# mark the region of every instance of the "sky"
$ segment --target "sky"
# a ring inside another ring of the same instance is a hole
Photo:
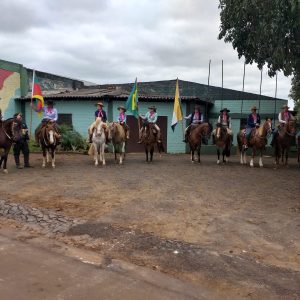
[[[99,84],[133,82],[136,77],[141,81],[169,80],[177,78],[206,84],[208,75],[208,63],[211,58],[211,70],[210,85],[222,86],[221,60],[224,60],[224,87],[242,91],[243,73],[243,59],[239,60],[236,52],[231,45],[217,39],[220,26],[218,0],[60,0],[1,0],[0,5],[1,16],[0,21],[0,59],[21,63],[26,67],[50,73],[88,81]],[[256,65],[246,65],[245,91],[259,94],[260,72]],[[289,99],[290,79],[279,72],[277,98]],[[267,69],[263,69],[262,94],[275,97],[275,78],[268,78]],[[288,100],[291,106],[294,101]]]

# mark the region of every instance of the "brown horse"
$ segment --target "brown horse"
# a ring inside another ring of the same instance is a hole
[[[198,158],[198,162],[200,163],[200,154],[202,139],[204,137],[210,137],[212,131],[212,127],[211,124],[207,123],[203,123],[192,129],[188,137],[187,138],[190,148],[191,154],[191,161],[194,162],[194,154],[197,149]]]
[[[39,143],[42,148],[43,156],[43,160],[42,167],[46,167],[46,161],[48,164],[49,160],[49,152],[51,155],[51,160],[52,168],[55,168],[55,153],[58,142],[56,134],[55,125],[51,122],[47,122],[40,130],[36,135]]]
[[[152,162],[153,160],[154,146],[157,145],[159,153],[164,152],[163,142],[158,143],[157,140],[157,135],[155,127],[155,124],[149,123],[145,123],[144,126],[144,131],[142,137],[142,143],[144,144],[146,157],[146,162]],[[150,155],[150,160],[149,157],[149,153]]]
[[[13,143],[19,140],[22,136],[22,131],[21,122],[17,122],[15,119],[11,118],[6,120],[0,121],[0,170],[3,162],[3,171],[4,173],[8,173],[7,168],[7,161],[9,152]],[[0,114],[1,116],[1,112],[0,110]]]
[[[231,141],[231,137],[228,133],[227,130],[228,129],[223,127],[218,124],[216,130],[215,138],[215,142],[217,149],[217,154],[218,158],[217,160],[217,164],[220,164],[220,152],[222,151],[223,160],[223,164],[228,162],[230,155]]]
[[[292,141],[294,138],[296,134],[296,120],[294,119],[290,119],[279,131],[277,137],[276,137],[274,142],[275,150],[275,164],[278,165],[281,157],[281,161],[286,165],[288,165],[288,155],[291,145]],[[285,163],[284,160],[284,154],[285,156]]]
[[[264,124],[252,130],[250,138],[248,145],[252,150],[252,156],[250,162],[250,166],[253,167],[254,165],[254,159],[256,155],[257,150],[258,151],[260,152],[259,165],[261,167],[263,167],[262,156],[264,150],[267,143],[267,139],[268,135],[270,135],[272,131],[272,121],[271,119],[267,119],[264,123]],[[241,130],[237,136],[238,147],[240,152],[240,163],[242,164],[246,164],[246,154],[247,148],[246,150],[244,146],[245,134],[244,130]]]
[[[121,154],[120,155],[119,160],[119,164],[121,164],[123,163],[123,159],[125,159],[126,145],[126,139],[124,127],[120,124],[115,122],[111,123],[110,123],[108,127],[110,132],[112,142],[113,146],[113,151],[115,155],[115,160],[117,163],[117,153]]]

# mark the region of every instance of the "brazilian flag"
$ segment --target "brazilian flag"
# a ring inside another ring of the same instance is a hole
[[[137,79],[136,79],[132,90],[127,100],[125,105],[128,112],[130,112],[137,118],[139,117],[138,106],[138,98],[137,83]]]

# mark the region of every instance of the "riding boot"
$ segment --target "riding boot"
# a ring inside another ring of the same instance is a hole
[[[16,156],[14,156],[16,167],[18,169],[22,169],[22,166],[20,166],[20,161],[19,156],[14,155]]]

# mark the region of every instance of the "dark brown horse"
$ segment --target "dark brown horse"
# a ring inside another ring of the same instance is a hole
[[[217,164],[220,164],[220,154],[222,150],[223,161],[223,164],[228,162],[228,160],[230,156],[231,140],[231,136],[228,134],[227,129],[228,128],[225,128],[219,124],[218,123],[216,130],[215,138],[215,142],[217,149],[217,154],[218,158],[217,160]]]
[[[253,149],[252,150],[252,156],[250,162],[250,166],[253,167],[254,165],[254,159],[256,155],[256,152],[259,151],[260,152],[259,165],[261,167],[263,167],[262,156],[264,150],[267,143],[267,139],[268,135],[270,135],[272,131],[272,121],[271,119],[267,119],[263,125],[262,125],[258,128],[254,128],[251,133],[250,140],[249,139],[248,146]],[[245,134],[244,130],[242,130],[238,133],[237,138],[238,146],[240,153],[240,163],[242,164],[246,164],[246,153],[247,149],[245,149],[244,144],[245,138]]]
[[[50,121],[45,124],[37,134],[37,138],[39,143],[42,148],[43,156],[43,160],[42,167],[46,167],[46,161],[48,164],[49,160],[49,153],[51,154],[51,158],[52,168],[55,168],[55,154],[56,148],[58,144],[57,136],[55,128],[55,125],[51,122]]]
[[[0,121],[0,170],[3,162],[3,171],[4,173],[8,173],[7,168],[7,164],[8,154],[10,150],[13,143],[19,140],[22,136],[22,132],[21,123],[12,118],[6,120]],[[0,110],[0,114],[1,116],[1,112]]]
[[[144,130],[142,138],[142,143],[144,144],[146,157],[146,162],[151,162],[153,161],[153,157],[154,149],[155,145],[157,145],[159,153],[164,152],[164,147],[162,142],[158,143],[157,140],[157,134],[155,129],[155,125],[150,123],[145,123],[144,126]],[[149,155],[150,153],[150,157],[149,159]]]
[[[191,161],[194,162],[194,155],[195,151],[197,151],[198,157],[198,161],[200,164],[200,152],[201,148],[202,138],[206,138],[210,137],[212,131],[212,127],[211,124],[207,123],[203,123],[192,129],[188,137],[187,138],[190,148],[191,154]]]
[[[280,158],[281,158],[281,162],[286,165],[288,165],[288,155],[291,145],[292,141],[295,137],[296,133],[296,120],[294,119],[290,119],[279,131],[277,137],[276,137],[274,142],[275,150],[275,162],[276,166],[279,165]],[[285,162],[284,159],[284,155],[285,157]]]

